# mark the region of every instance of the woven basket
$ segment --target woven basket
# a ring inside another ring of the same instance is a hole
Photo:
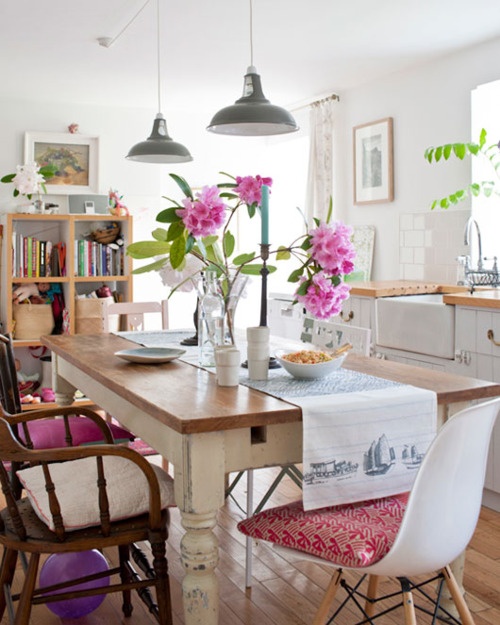
[[[96,230],[92,232],[92,238],[97,242],[102,244],[106,244],[113,243],[119,235],[120,229],[118,225],[115,224],[111,227]]]
[[[108,305],[114,302],[113,297],[97,298],[86,298],[76,299],[75,304],[75,329],[77,334],[98,334],[104,332],[104,319],[103,307]],[[118,315],[112,315],[109,320],[110,324],[110,331],[118,331]]]
[[[24,340],[39,339],[40,336],[51,334],[54,327],[54,320],[51,304],[32,304],[27,300],[28,303],[17,304],[13,304],[14,333],[14,338],[18,340]]]

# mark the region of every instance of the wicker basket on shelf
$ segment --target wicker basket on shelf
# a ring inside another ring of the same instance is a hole
[[[114,242],[117,238],[120,232],[120,228],[118,224],[113,224],[106,228],[99,229],[95,230],[91,233],[93,240],[99,243],[104,244],[109,244]]]

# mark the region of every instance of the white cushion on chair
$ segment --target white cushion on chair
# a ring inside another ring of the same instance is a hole
[[[65,529],[71,531],[100,524],[98,500],[97,469],[95,458],[90,457],[62,463],[51,464],[49,468],[52,480],[55,486]],[[149,491],[146,477],[137,465],[122,457],[112,456],[105,456],[103,460],[109,503],[109,509],[111,521],[129,518],[149,512]],[[17,474],[37,515],[51,530],[55,530],[50,510],[42,466],[35,466],[18,472]],[[174,505],[173,480],[164,470],[157,466],[151,465],[159,481],[162,508]],[[70,480],[71,475],[77,476],[77,480]]]
[[[394,542],[401,523],[408,499],[408,493],[351,504],[340,505],[304,512],[302,501],[298,501],[291,504],[265,510],[239,523],[238,528],[243,534],[314,555],[334,563],[341,567],[359,568],[371,565],[380,560],[387,554]]]

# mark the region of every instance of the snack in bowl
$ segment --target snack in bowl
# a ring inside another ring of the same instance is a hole
[[[332,373],[340,368],[347,354],[345,352],[338,356],[319,350],[309,350],[296,351],[284,350],[278,350],[276,353],[276,358],[283,368],[291,375],[296,378],[303,379],[311,379],[324,377]]]

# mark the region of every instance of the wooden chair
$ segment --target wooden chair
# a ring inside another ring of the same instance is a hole
[[[0,513],[0,544],[4,547],[0,576],[0,620],[6,608],[13,613],[15,625],[29,625],[32,605],[50,602],[55,586],[36,587],[42,556],[46,554],[63,554],[116,548],[116,564],[97,577],[110,577],[110,583],[99,588],[75,589],[73,581],[57,583],[57,601],[121,591],[123,599],[122,609],[125,616],[130,616],[133,609],[131,591],[135,590],[160,625],[172,625],[166,544],[167,534],[168,506],[173,504],[172,480],[161,468],[153,466],[137,452],[122,446],[105,444],[31,451],[14,437],[11,426],[32,426],[42,419],[55,419],[42,410],[38,414],[27,413],[0,420],[0,481],[7,505]],[[5,467],[6,461],[26,467],[16,474],[27,495],[23,500],[18,498]],[[145,553],[136,546],[138,541],[149,541],[154,561],[151,566]],[[25,575],[16,565],[21,553],[29,557]],[[14,579],[18,572],[23,579],[20,593],[12,593]],[[88,582],[91,574],[81,576],[75,571],[78,583]],[[102,420],[108,442],[112,441],[111,433]]]
[[[125,321],[124,326],[118,325],[127,331],[136,331],[145,329],[145,315],[151,313],[161,313],[161,329],[168,329],[169,322],[168,317],[168,300],[163,300],[160,302],[153,301],[147,302],[121,302],[113,303],[103,308],[104,314],[103,323],[105,332],[109,332],[110,324],[110,318],[115,315],[120,315]]]
[[[20,439],[27,444],[30,449],[39,449],[53,447],[62,447],[67,444],[71,445],[86,444],[103,440],[103,434],[108,428],[102,425],[103,419],[99,414],[89,408],[74,406],[59,407],[47,409],[40,405],[45,415],[63,417],[62,419],[46,421],[36,421],[29,430],[23,425],[16,433]],[[15,357],[11,335],[0,334],[0,415],[9,422],[11,416],[22,412],[22,406],[17,381],[17,374],[15,364]],[[135,436],[125,429],[111,424],[112,441],[123,442],[133,440]],[[78,415],[85,415],[85,419],[80,419]]]
[[[352,598],[363,618],[352,625],[372,623],[382,614],[403,607],[405,625],[417,625],[414,597],[423,597],[434,602],[433,620],[461,625],[474,625],[474,620],[448,564],[463,553],[473,535],[480,511],[490,438],[500,407],[500,398],[461,411],[450,418],[440,430],[428,450],[418,470],[411,492],[373,500],[334,506],[317,510],[304,511],[301,501],[264,511],[239,523],[238,527],[245,535],[272,542],[282,554],[336,567],[312,625],[337,622],[337,615]],[[377,596],[378,576],[397,578],[401,586],[401,601],[387,610],[374,614],[378,602],[398,595]],[[441,603],[443,583],[447,587],[460,617],[460,622]],[[327,620],[339,586],[347,592],[347,597]],[[356,571],[363,576],[353,587],[343,576],[344,570]],[[369,576],[367,591],[363,594],[360,589],[364,576]],[[428,583],[437,589],[437,594],[431,598],[429,589],[423,590]],[[413,581],[415,577],[429,574],[430,579]],[[425,611],[426,606],[415,606]]]
[[[371,331],[370,329],[332,321],[315,319],[306,316],[304,319],[301,341],[311,343],[315,346],[321,348],[334,349],[346,343],[351,343],[353,353],[357,353],[366,356],[370,356],[371,344]]]

